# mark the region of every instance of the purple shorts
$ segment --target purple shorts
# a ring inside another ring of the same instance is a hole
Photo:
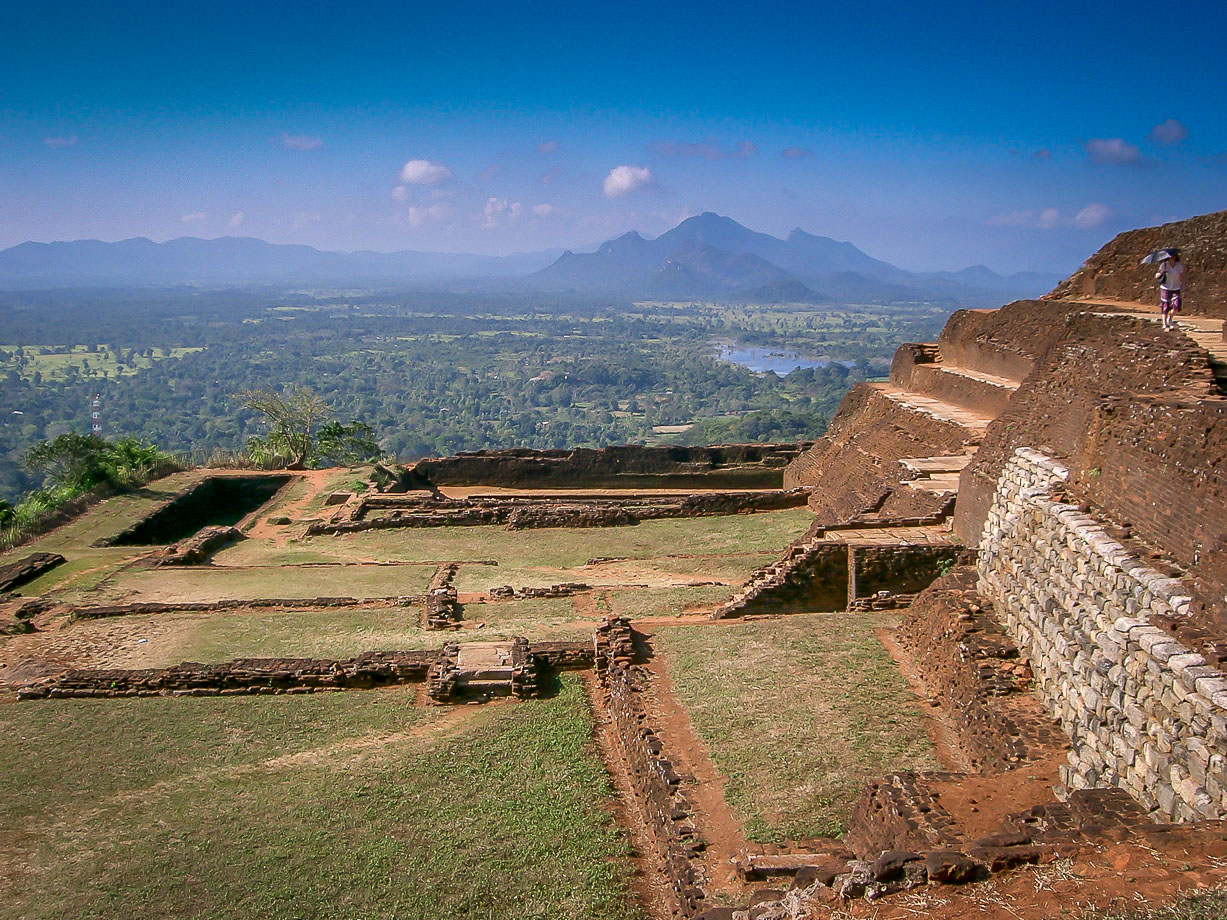
[[[1181,290],[1176,290],[1160,289],[1161,301],[1161,309],[1163,314],[1173,313],[1177,313],[1181,311]]]

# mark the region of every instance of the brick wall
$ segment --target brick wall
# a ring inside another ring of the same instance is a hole
[[[1133,301],[1157,303],[1156,265],[1141,265],[1143,256],[1162,247],[1179,247],[1187,270],[1185,285],[1185,310],[1211,316],[1227,317],[1227,210],[1183,221],[1121,233],[1086,261],[1081,269],[1055,289],[1050,296]]]
[[[1003,468],[984,529],[979,558],[980,592],[988,596],[1029,660],[1039,696],[1070,737],[1074,748],[1061,776],[1069,788],[1119,786],[1156,815],[1180,821],[1227,816],[1227,677],[1154,624],[1167,618],[1187,617],[1191,602],[1184,585],[1146,565],[1109,536],[1096,520],[1058,498],[1071,473],[1065,466],[1036,451],[1021,447]]]
[[[1163,332],[1158,324],[1125,316],[1083,313],[1069,316],[1061,336],[1017,392],[1008,409],[990,427],[975,458],[962,474],[954,525],[960,539],[972,545],[978,541],[1000,474],[1018,446],[1039,445],[1069,466],[1071,494],[1096,503],[1111,519],[1131,525],[1135,537],[1163,551],[1195,575],[1193,614],[1216,630],[1227,631],[1227,564],[1223,550],[1227,545],[1227,404],[1218,397],[1207,357],[1186,337]]]
[[[890,501],[890,517],[920,517],[940,511],[946,497],[899,486],[901,482],[918,476],[897,462],[903,458],[959,454],[968,442],[968,432],[961,426],[909,410],[871,386],[863,384],[852,388],[824,436],[785,471],[785,487],[811,486],[810,506],[821,525],[838,524],[870,511],[879,511]]]

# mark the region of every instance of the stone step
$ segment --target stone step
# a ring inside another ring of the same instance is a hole
[[[965,429],[977,440],[981,438],[997,414],[972,409],[909,390],[905,390],[888,383],[873,383],[869,385],[876,389],[885,397],[913,412],[925,415],[940,421],[957,425]]]
[[[1218,384],[1220,391],[1227,395],[1227,341],[1224,337],[1224,320],[1219,318],[1196,316],[1181,316],[1176,323],[1177,329],[1189,338],[1200,348],[1206,352],[1208,362]],[[1161,323],[1161,316],[1158,312],[1144,311],[1135,311],[1124,314],[1155,323]]]
[[[1019,387],[1019,381],[958,366],[939,363],[929,364],[918,364],[913,367],[907,388],[913,392],[955,405],[970,411],[995,417],[1004,410],[1012,394]]]

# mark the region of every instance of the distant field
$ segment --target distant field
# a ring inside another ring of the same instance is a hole
[[[179,358],[187,354],[203,351],[205,347],[151,347],[141,351],[122,349],[117,353],[105,346],[78,345],[58,346],[0,345],[0,373],[16,371],[23,380],[33,380],[37,373],[43,381],[60,381],[72,378],[103,378],[133,375],[159,361]]]
[[[916,700],[873,630],[896,625],[895,615],[808,614],[721,627],[669,627],[656,633],[656,648],[666,656],[679,699],[727,780],[726,798],[743,820],[749,838],[765,842],[842,834],[866,781],[893,770],[936,769],[939,765]]]
[[[366,918],[558,918],[562,920],[632,920],[641,916],[629,893],[629,848],[609,817],[609,785],[591,741],[593,722],[578,679],[566,676],[555,699],[476,707],[414,707],[412,688],[307,696],[79,701],[39,705],[0,703],[0,772],[9,779],[0,795],[0,918]]]

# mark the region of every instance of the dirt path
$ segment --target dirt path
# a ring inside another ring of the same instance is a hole
[[[303,495],[284,504],[277,508],[277,515],[295,519],[311,501],[315,499],[328,481],[337,475],[338,469],[321,469],[296,472],[294,481],[286,487],[291,490],[302,484],[307,485]],[[285,546],[292,535],[285,525],[274,525],[269,523],[269,514],[261,508],[247,533],[248,538],[263,540],[274,546]]]
[[[749,897],[752,889],[741,880],[734,869],[733,860],[749,846],[740,821],[728,805],[724,794],[726,779],[713,762],[707,747],[695,731],[686,711],[677,698],[672,680],[663,657],[649,654],[645,664],[653,678],[648,708],[666,743],[666,753],[678,766],[678,772],[694,776],[695,784],[688,784],[688,792],[697,809],[694,820],[707,846],[704,859],[713,894],[726,896],[736,903]],[[650,635],[645,637],[650,652]]]

